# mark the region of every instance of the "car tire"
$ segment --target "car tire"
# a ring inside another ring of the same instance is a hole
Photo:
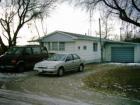
[[[80,65],[78,69],[79,72],[83,72],[84,70],[84,66],[82,65]]]
[[[17,68],[17,72],[19,72],[20,73],[25,71],[25,69],[24,65],[19,65]]]
[[[62,77],[64,74],[64,68],[59,68],[57,72],[57,76]]]

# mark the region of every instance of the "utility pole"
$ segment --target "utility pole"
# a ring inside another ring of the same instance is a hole
[[[122,41],[122,37],[121,32],[122,28],[120,26],[120,41]]]
[[[103,51],[102,44],[101,31],[101,21],[99,17],[99,31],[100,37],[100,41],[101,53],[101,62],[103,62]]]
[[[92,18],[93,12],[92,8],[90,8],[89,13],[89,30],[88,34],[91,35],[92,35]]]

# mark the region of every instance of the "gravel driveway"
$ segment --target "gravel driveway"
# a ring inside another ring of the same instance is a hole
[[[65,76],[61,77],[52,76],[46,75],[39,75],[34,73],[34,75],[31,74],[31,75],[24,77],[18,78],[13,81],[6,82],[4,85],[4,89],[19,91],[31,94],[43,95],[47,95],[53,97],[59,98],[70,101],[76,102],[80,102],[87,103],[93,105],[93,104],[100,105],[140,105],[140,101],[136,100],[134,100],[118,96],[109,95],[104,93],[96,92],[95,90],[91,90],[86,87],[82,81],[83,78],[92,73],[94,73],[104,69],[106,69],[114,67],[115,66],[109,65],[97,64],[95,65],[90,65],[86,66],[85,71],[86,72],[79,73],[75,72],[71,73],[67,73]]]

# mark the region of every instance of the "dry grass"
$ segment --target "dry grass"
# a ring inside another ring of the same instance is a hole
[[[102,70],[93,74],[90,75],[84,79],[85,84],[91,88],[93,88],[104,91],[109,92],[125,94],[127,96],[136,98],[140,99],[140,67],[133,66],[129,67],[124,67],[125,66],[121,67],[115,67],[114,69]]]

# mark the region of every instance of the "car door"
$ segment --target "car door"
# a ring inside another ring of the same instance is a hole
[[[23,57],[25,66],[26,68],[31,69],[33,68],[33,61],[34,63],[33,55],[31,47],[25,47],[24,50],[24,54],[23,52],[24,56]]]
[[[74,54],[72,54],[73,56],[74,61],[72,62],[74,63],[73,66],[76,71],[79,67],[81,60],[80,62],[80,57],[78,55]]]
[[[66,58],[64,67],[65,69],[65,71],[70,71],[74,69],[73,66],[73,58],[71,54],[69,54]]]
[[[37,46],[33,47],[32,47],[34,58],[33,57],[34,60],[34,64],[42,60],[43,59],[43,55],[41,51],[41,48]]]

